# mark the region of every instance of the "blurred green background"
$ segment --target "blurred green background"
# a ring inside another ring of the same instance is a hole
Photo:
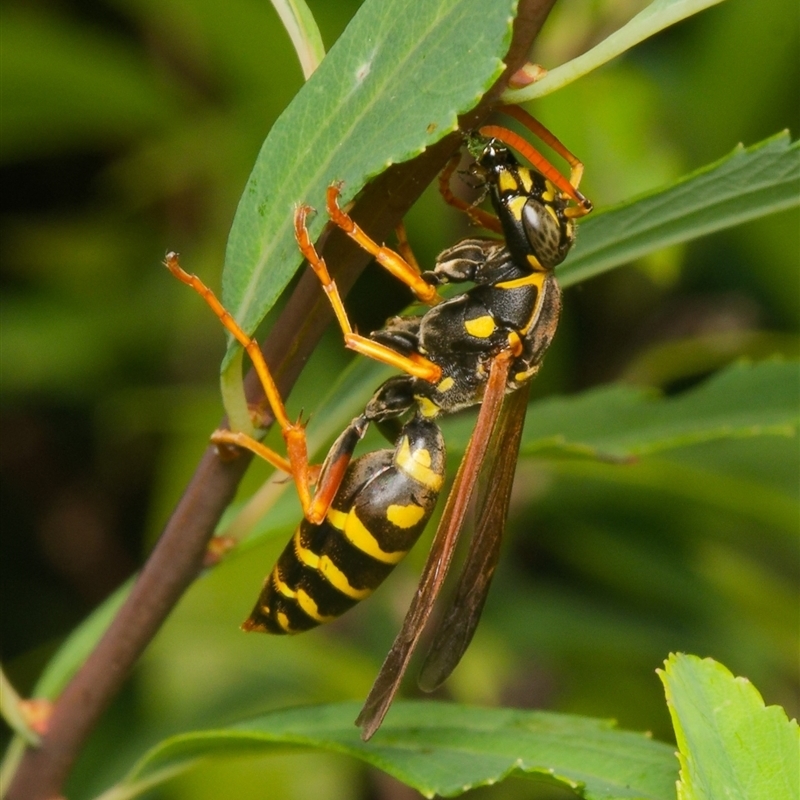
[[[269,127],[303,82],[297,59],[272,7],[262,0],[64,0],[4,4],[2,12],[2,276],[0,405],[2,490],[2,656],[13,682],[25,692],[64,636],[141,563],[183,489],[221,414],[216,378],[225,339],[204,305],[159,266],[165,250],[179,250],[187,267],[218,287],[226,237],[241,190]],[[671,728],[654,670],[672,649],[712,656],[755,682],[766,698],[797,717],[797,525],[780,525],[760,508],[797,509],[798,441],[771,437],[687,447],[630,467],[532,460],[521,463],[503,560],[475,643],[442,694],[464,702],[508,704],[608,717],[668,740]],[[531,109],[586,163],[585,193],[601,208],[646,191],[787,127],[797,136],[800,111],[799,9],[795,0],[729,0],[667,31]],[[87,749],[69,787],[70,798],[92,797],[120,776],[145,747],[172,733],[292,704],[364,697],[399,624],[425,557],[424,542],[375,597],[327,629],[287,640],[243,635],[237,628],[298,513],[287,507],[285,533],[232,557],[192,588],[157,638]],[[623,379],[677,392],[738,357],[796,356],[800,308],[800,224],[792,210],[671,250],[568,290],[560,332],[533,391],[539,397]],[[417,797],[392,780],[341,758],[306,753],[205,766],[157,791],[164,798]],[[537,44],[534,60],[552,67],[585,50],[636,12],[644,2],[560,1]],[[430,190],[408,217],[410,239],[424,264],[470,229]],[[336,332],[329,333],[292,396],[289,408],[314,410],[316,399],[348,362]],[[379,270],[369,270],[347,302],[360,329],[372,329],[396,309],[397,295]],[[308,0],[329,48],[360,4]],[[567,797],[516,778],[474,797]],[[241,491],[247,498],[268,472],[256,464]]]

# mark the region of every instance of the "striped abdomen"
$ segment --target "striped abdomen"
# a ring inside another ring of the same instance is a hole
[[[444,477],[445,450],[441,433],[435,423],[417,416],[404,426],[394,450],[387,449],[363,455],[350,465],[325,520],[317,526],[303,520],[267,578],[252,613],[242,626],[246,630],[255,630],[279,634],[300,632],[336,618],[375,590],[418,539],[434,509]]]

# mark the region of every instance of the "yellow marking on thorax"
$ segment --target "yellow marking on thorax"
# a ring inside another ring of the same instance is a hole
[[[528,322],[521,331],[523,335],[527,335],[528,333],[537,322],[544,304],[544,294],[543,289],[546,273],[536,273],[540,278],[540,282],[538,285],[539,291],[537,296],[535,305],[530,318]]]
[[[493,318],[488,315],[487,315],[465,321],[464,326],[467,333],[474,337],[483,339],[490,337],[496,328],[496,325]]]
[[[531,267],[536,271],[545,271],[539,260],[532,254],[527,254],[526,258]]]
[[[293,537],[293,542],[294,552],[298,560],[304,565],[315,570],[318,568],[319,556],[309,549],[303,546],[300,536],[300,529],[299,526]]]
[[[441,381],[436,387],[439,392],[444,393],[451,389],[454,384],[454,379],[448,376]]]
[[[495,284],[495,288],[506,289],[514,289],[523,287],[533,285],[540,289],[544,278],[543,274],[534,272],[519,278]]]
[[[547,270],[540,270],[524,277],[509,281],[495,284],[498,289],[516,289],[526,286],[535,286],[538,290],[535,306],[528,322],[520,332],[524,337],[536,323],[539,317],[542,307],[544,283],[548,274]],[[527,260],[539,263],[534,257],[529,255]]]
[[[319,564],[319,572],[334,588],[346,596],[359,601],[364,599],[372,593],[373,589],[366,589],[360,590],[351,586],[347,577],[333,562],[328,556],[321,556]]]
[[[405,556],[407,551],[387,551],[382,548],[375,537],[358,517],[353,509],[347,516],[347,520],[343,532],[346,539],[356,548],[367,555],[382,563],[395,565]]]
[[[421,448],[412,453],[408,438],[405,436],[395,459],[395,464],[413,479],[434,491],[438,491],[441,487],[443,482],[442,476],[433,471],[430,467],[431,463],[431,455],[426,449]]]
[[[507,170],[503,170],[500,174],[498,182],[498,186],[500,193],[515,192],[518,190],[518,183],[513,174]]]
[[[551,203],[554,201],[556,194],[556,188],[550,181],[546,179],[545,181],[546,189],[541,195],[541,199],[546,203]]]
[[[319,612],[318,607],[314,600],[303,590],[298,590],[297,595],[297,604],[306,615],[317,622],[322,624],[336,619],[336,615],[324,615]]]
[[[506,204],[506,206],[516,220],[521,220],[524,207],[528,200],[527,196],[517,196],[510,199]]]
[[[424,516],[425,512],[425,508],[413,503],[406,505],[392,504],[388,506],[386,513],[387,520],[399,528],[408,529],[417,525]]]

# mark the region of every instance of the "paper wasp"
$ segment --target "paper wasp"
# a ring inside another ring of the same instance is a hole
[[[250,356],[286,443],[286,458],[245,434],[220,429],[211,438],[215,443],[245,447],[293,477],[305,516],[265,582],[256,604],[242,628],[279,634],[299,632],[336,618],[373,591],[415,543],[433,511],[445,477],[445,445],[436,419],[471,405],[481,405],[476,425],[449,495],[419,586],[403,625],[357,721],[367,739],[377,730],[394,696],[444,580],[480,471],[488,475],[477,494],[475,531],[449,611],[444,615],[421,673],[420,686],[429,691],[441,684],[459,662],[475,631],[499,554],[527,401],[527,384],[538,370],[557,325],[562,300],[553,270],[566,256],[574,239],[574,219],[589,213],[592,204],[577,190],[584,167],[553,135],[519,107],[500,109],[517,119],[571,164],[569,181],[524,139],[506,128],[486,125],[471,137],[470,150],[477,156],[472,171],[490,197],[496,216],[455,198],[449,186],[461,154],[455,154],[439,179],[444,198],[502,239],[468,238],[439,254],[431,271],[421,273],[403,236],[399,253],[377,244],[338,206],[339,188],[335,183],[326,192],[329,218],[430,307],[422,316],[396,317],[366,338],[354,332],[333,279],[309,237],[305,222],[311,208],[301,204],[294,215],[297,244],[329,297],[347,347],[402,371],[379,387],[363,411],[336,440],[320,468],[309,465],[303,422],[291,422],[256,341],[243,332],[207,286],[181,269],[175,254],[167,255],[166,265],[179,279],[196,289]],[[374,422],[395,447],[351,457],[370,424]],[[470,290],[443,300],[436,289],[443,284],[472,282]],[[510,148],[525,156],[535,168],[520,166]]]

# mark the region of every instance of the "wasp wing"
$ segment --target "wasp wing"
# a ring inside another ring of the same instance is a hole
[[[431,647],[419,676],[419,686],[425,691],[432,691],[444,682],[458,664],[470,643],[477,627],[499,557],[513,482],[530,387],[526,385],[506,398],[491,440],[489,453],[483,465],[476,508],[475,529],[456,590],[446,613],[438,624]]]
[[[503,404],[508,376],[513,355],[505,350],[493,359],[483,399],[474,429],[450,493],[416,592],[402,627],[393,644],[359,715],[355,723],[362,727],[362,738],[367,741],[379,727],[392,702],[447,574],[473,491]]]

